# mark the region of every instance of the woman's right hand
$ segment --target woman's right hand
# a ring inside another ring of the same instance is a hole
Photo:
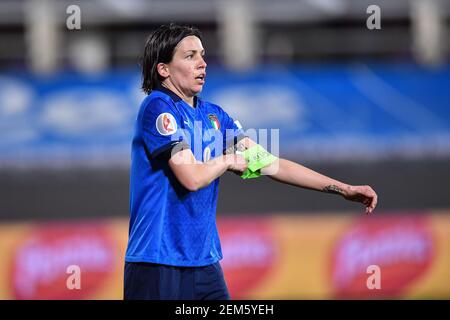
[[[227,164],[228,171],[231,171],[239,175],[242,175],[245,170],[247,169],[248,165],[245,159],[242,155],[234,154],[225,155]]]

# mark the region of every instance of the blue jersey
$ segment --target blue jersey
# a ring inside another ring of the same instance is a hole
[[[168,89],[158,88],[145,98],[141,105],[137,119],[132,144],[130,182],[130,214],[129,237],[125,261],[130,262],[146,262],[177,266],[205,266],[219,261],[222,257],[221,247],[216,222],[216,208],[218,193],[219,179],[193,193],[182,186],[169,167],[168,160],[176,149],[190,148],[198,161],[206,161],[223,154],[225,148],[237,142],[243,136],[241,127],[218,106],[195,97],[193,108]],[[217,144],[219,138],[224,139]],[[221,135],[214,135],[220,131]]]

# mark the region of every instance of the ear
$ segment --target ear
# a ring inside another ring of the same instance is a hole
[[[161,77],[166,78],[170,75],[168,68],[168,66],[164,63],[158,63],[157,66],[157,71]]]

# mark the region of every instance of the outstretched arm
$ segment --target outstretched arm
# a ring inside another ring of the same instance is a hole
[[[359,202],[366,206],[366,213],[369,214],[374,210],[377,204],[377,195],[373,189],[367,185],[359,186],[355,186],[344,183],[321,174],[299,164],[288,160],[279,158],[278,160],[261,170],[262,174],[267,175],[274,180],[291,185],[303,188],[340,195],[346,199],[352,201]],[[244,138],[240,147],[248,148],[257,144],[248,138]]]
[[[344,183],[321,174],[294,162],[284,159],[280,159],[268,167],[262,169],[262,173],[277,181],[303,188],[341,195],[346,199],[351,201],[360,202],[366,206],[366,213],[371,213],[375,208],[377,204],[377,195],[371,187],[366,185],[362,186],[355,186]]]

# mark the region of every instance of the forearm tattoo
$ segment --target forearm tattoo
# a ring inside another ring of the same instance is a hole
[[[342,194],[343,192],[343,190],[337,186],[335,185],[329,185],[321,190],[327,193],[338,194]]]

